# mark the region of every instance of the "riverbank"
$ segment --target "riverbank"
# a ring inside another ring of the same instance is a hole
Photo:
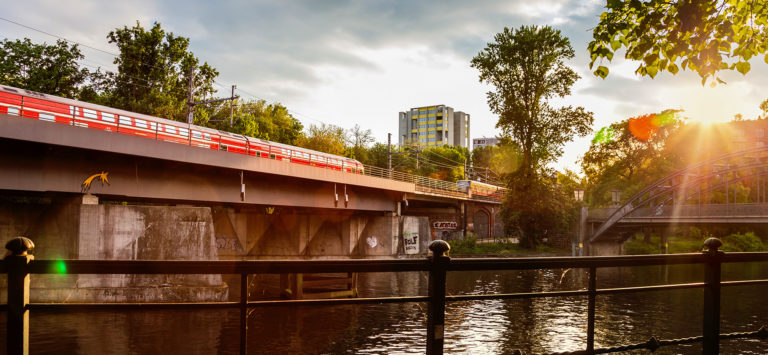
[[[713,235],[706,233],[696,232],[691,233],[687,236],[670,236],[665,246],[661,241],[661,238],[657,235],[652,235],[646,239],[642,233],[638,233],[630,240],[625,243],[625,254],[630,255],[677,253],[688,253],[701,251],[705,240]],[[744,233],[733,233],[723,237],[719,237],[723,244],[720,250],[727,252],[747,252],[768,251],[768,241],[752,232]]]
[[[488,241],[478,240],[474,237],[468,237],[461,240],[448,241],[451,247],[450,255],[454,257],[536,257],[563,256],[570,256],[571,252],[567,250],[555,248],[545,245],[539,245],[535,248],[531,249],[524,248],[507,240],[497,241]]]

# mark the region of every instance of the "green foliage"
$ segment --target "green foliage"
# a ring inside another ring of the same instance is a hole
[[[721,70],[735,70],[744,75],[751,69],[749,61],[753,57],[765,54],[768,50],[768,3],[763,1],[725,0],[651,0],[647,1],[629,0],[608,0],[605,12],[601,14],[599,23],[593,31],[593,41],[587,46],[591,56],[590,69],[596,63],[606,58],[610,62],[617,51],[625,48],[625,57],[639,62],[636,73],[654,78],[658,72],[667,71],[674,75],[682,68],[697,72],[702,78],[702,85],[709,78],[713,78],[712,85],[721,81],[715,74]],[[593,72],[597,76],[604,78],[608,75],[608,68],[600,66]],[[768,64],[768,54],[764,59]]]
[[[133,27],[125,27],[109,32],[107,39],[118,47],[120,54],[114,61],[118,68],[118,72],[105,78],[103,97],[106,105],[131,111],[182,121],[186,121],[190,69],[195,66],[193,100],[199,101],[213,94],[213,82],[219,73],[206,63],[200,65],[198,60],[189,50],[189,39],[165,32],[159,23],[155,23],[151,29],[146,30],[138,23]],[[201,106],[195,113],[199,115],[206,115],[207,111]]]
[[[436,179],[454,182],[464,178],[464,166],[468,157],[469,153],[466,148],[455,146],[439,146],[423,149],[420,153],[418,174]]]
[[[451,255],[470,255],[474,254],[487,255],[502,255],[528,253],[531,251],[520,248],[517,244],[504,241],[499,241],[478,243],[477,239],[474,235],[469,235],[461,240],[456,240],[448,241],[451,247],[450,252]]]
[[[214,108],[210,116],[204,115],[195,115],[195,123],[201,125],[253,137],[286,144],[294,145],[302,135],[303,125],[289,113],[286,107],[279,104],[269,104],[263,100],[243,101],[238,103],[234,110],[233,126],[229,127],[230,117],[230,107],[228,103]]]
[[[519,235],[521,247],[534,248],[543,237],[560,233],[571,233],[570,229],[576,219],[577,206],[572,197],[572,191],[567,191],[559,186],[554,172],[545,172],[540,176],[552,176],[556,178],[543,178],[531,179],[519,174],[511,175],[508,181],[508,192],[502,205],[500,215],[504,222],[506,230],[505,235]]]
[[[77,45],[69,46],[66,41],[60,40],[54,45],[32,43],[29,39],[11,41],[6,39],[0,42],[0,83],[24,89],[70,98],[77,98],[86,82],[93,74],[78,65],[77,61],[84,58]]]
[[[547,103],[550,99],[570,95],[572,86],[579,78],[578,74],[563,62],[574,57],[574,52],[568,39],[550,27],[523,26],[515,30],[506,28],[495,36],[494,41],[472,59],[472,66],[480,71],[480,81],[490,84],[496,89],[487,93],[490,109],[500,116],[496,126],[501,129],[502,135],[519,148],[522,154],[521,169],[525,175],[530,175],[538,168],[562,155],[562,146],[576,136],[583,136],[590,133],[594,115],[580,107],[569,107],[553,108]]]
[[[297,140],[296,145],[309,149],[336,155],[344,155],[346,151],[346,136],[343,128],[330,124],[321,123],[320,125],[310,125],[308,132]]]
[[[731,234],[723,238],[723,245],[720,249],[727,252],[741,252],[762,251],[766,250],[766,246],[759,237],[758,237],[752,232],[748,232],[743,234],[737,233]]]
[[[574,52],[568,39],[552,27],[523,26],[515,30],[506,28],[495,36],[493,42],[472,59],[472,66],[480,71],[480,81],[490,84],[496,89],[487,94],[490,109],[500,116],[496,126],[501,129],[503,138],[507,140],[510,146],[518,149],[520,159],[514,163],[516,170],[509,173],[506,179],[509,190],[501,212],[508,234],[519,234],[524,247],[534,247],[544,235],[568,229],[568,223],[574,218],[573,199],[556,186],[556,181],[546,177],[554,175],[545,169],[545,165],[563,154],[563,145],[575,136],[584,136],[590,132],[594,115],[580,107],[566,107],[554,108],[549,105],[549,99],[570,95],[572,86],[579,78],[578,74],[563,62],[574,57]],[[513,163],[513,159],[508,159],[508,163]]]
[[[655,181],[682,167],[684,159],[669,144],[670,139],[681,130],[684,125],[684,120],[678,119],[662,118],[666,124],[658,126],[658,131],[646,140],[637,139],[631,131],[629,125],[630,119],[615,123],[600,132],[610,132],[611,139],[604,139],[606,135],[599,139],[595,138],[581,161],[581,167],[584,172],[587,181],[586,198],[590,205],[594,207],[606,206],[611,203],[611,190],[618,190],[622,192],[622,198],[626,200]],[[676,116],[679,111],[675,110],[666,110],[657,115],[663,117]]]
[[[654,254],[658,254],[660,250],[658,243],[647,243],[642,240],[632,240],[626,242],[624,246],[625,248],[625,253],[628,255],[639,255]]]

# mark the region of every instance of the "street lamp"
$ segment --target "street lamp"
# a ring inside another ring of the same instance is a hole
[[[579,202],[583,201],[584,195],[584,189],[578,188],[574,190],[574,197],[577,202]]]
[[[577,224],[577,230],[574,236],[574,240],[572,244],[572,256],[576,256],[578,249],[578,255],[583,255],[583,223],[585,219],[586,210],[581,204],[584,198],[584,189],[580,188],[576,188],[574,191],[574,197],[577,202],[579,202],[579,220]]]

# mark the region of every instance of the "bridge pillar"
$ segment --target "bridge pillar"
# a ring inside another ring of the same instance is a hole
[[[25,235],[38,242],[35,255],[42,259],[173,260],[213,260],[217,259],[210,209],[198,207],[111,205],[92,204],[95,199],[87,195],[65,198],[55,197],[22,197],[5,199],[0,204],[0,238],[7,240],[18,235]],[[52,274],[34,276],[31,286],[31,299],[35,302],[60,302],[64,299],[75,302],[163,302],[189,300],[202,301],[227,300],[228,290],[218,275],[80,275]]]

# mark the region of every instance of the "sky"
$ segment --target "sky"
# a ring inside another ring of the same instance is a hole
[[[607,65],[611,72],[607,79],[596,78],[588,68],[589,57],[586,49],[605,2],[600,0],[412,1],[312,0],[280,1],[231,0],[222,2],[191,0],[179,1],[135,0],[130,2],[25,0],[5,3],[0,18],[0,38],[14,39],[29,38],[38,43],[56,41],[56,36],[80,43],[86,59],[81,63],[92,68],[115,69],[112,55],[118,50],[105,39],[110,30],[139,23],[147,29],[158,21],[166,31],[191,39],[190,50],[201,60],[219,69],[218,82],[222,95],[228,95],[232,84],[238,86],[237,94],[248,99],[256,98],[283,104],[305,125],[327,123],[349,128],[357,124],[372,131],[377,142],[386,143],[389,132],[396,143],[398,112],[421,106],[443,104],[471,114],[471,138],[494,137],[500,133],[495,127],[497,117],[487,108],[486,93],[493,88],[479,82],[477,71],[470,67],[470,61],[505,27],[514,28],[524,25],[551,25],[569,38],[577,56],[566,63],[581,76],[569,97],[553,101],[554,105],[581,106],[595,114],[594,130],[628,118],[669,109],[681,109],[690,122],[725,122],[740,112],[746,119],[758,116],[760,102],[768,97],[768,65],[759,58],[752,61],[752,71],[745,76],[735,72],[721,73],[727,84],[712,88],[703,86],[697,74],[687,71],[676,74],[662,73],[654,79],[635,75],[636,62],[626,61],[618,55]],[[578,162],[589,146],[591,136],[574,138],[554,167],[579,171]]]

